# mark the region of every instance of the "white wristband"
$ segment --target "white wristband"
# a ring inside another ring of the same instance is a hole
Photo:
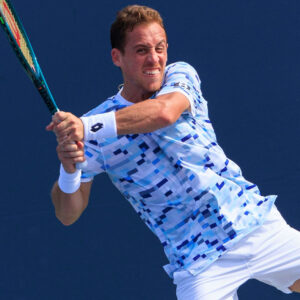
[[[117,135],[117,128],[116,124],[115,111],[105,113],[79,118],[82,120],[84,127],[84,141],[97,140],[104,138],[116,137]]]
[[[75,169],[77,170],[73,173],[68,173],[66,172],[61,163],[60,169],[60,173],[58,181],[58,185],[61,190],[65,193],[66,193],[70,194],[75,192],[79,189],[81,181],[81,170]]]

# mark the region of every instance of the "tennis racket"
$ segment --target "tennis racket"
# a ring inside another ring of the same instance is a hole
[[[0,22],[2,27],[7,35],[11,45],[20,61],[23,67],[30,78],[39,92],[51,114],[53,114],[58,111],[58,108],[46,82],[42,72],[25,31],[10,1],[8,0],[0,0]]]
[[[47,84],[30,43],[23,26],[12,5],[11,1],[7,0],[0,0],[0,23],[6,34],[14,51],[15,52],[27,74],[37,89],[45,103],[48,109],[52,115],[59,110]],[[79,169],[83,167],[86,162],[82,163],[79,163],[76,165]]]

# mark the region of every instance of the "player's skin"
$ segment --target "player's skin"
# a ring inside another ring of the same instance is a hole
[[[167,59],[167,38],[164,30],[158,23],[150,23],[136,26],[132,32],[128,32],[126,36],[126,41],[123,53],[119,50],[114,48],[111,52],[113,64],[121,68],[124,81],[122,96],[129,101],[136,104],[120,110],[116,112],[117,133],[120,135],[126,134],[151,132],[163,127],[173,124],[179,117],[183,111],[189,109],[189,102],[187,98],[180,93],[175,92],[160,96],[155,99],[148,99],[153,93],[160,89],[162,82]],[[72,114],[60,111],[53,116],[51,123],[45,128],[55,133],[58,141],[57,152],[59,159],[68,173],[72,173],[76,171],[75,164],[84,161],[83,140],[84,136],[83,125],[80,119]],[[79,190],[72,194],[66,194],[61,191],[56,181],[53,187],[52,192],[52,200],[54,205],[57,218],[65,225],[71,225],[76,221],[87,207],[92,183],[93,182],[81,183]],[[300,292],[300,278],[289,288],[295,292]],[[80,141],[75,144],[73,141]]]

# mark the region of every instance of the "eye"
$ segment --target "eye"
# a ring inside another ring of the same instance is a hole
[[[161,46],[162,47],[157,47],[156,50],[158,53],[163,53],[165,48]]]
[[[137,51],[137,53],[142,54],[146,53],[146,49],[144,48],[138,48]]]

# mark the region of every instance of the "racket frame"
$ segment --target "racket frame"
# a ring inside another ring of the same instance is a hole
[[[12,31],[8,25],[5,18],[4,14],[1,9],[1,4],[0,7],[0,24],[6,33],[6,34],[13,49],[20,61],[27,74],[32,81],[35,86],[43,99],[47,107],[51,114],[53,114],[59,110],[54,99],[45,79],[38,63],[30,42],[23,26],[21,22],[12,5],[9,0],[4,0],[0,2],[6,3],[17,25],[19,30],[23,37],[30,54],[34,67],[30,66],[22,52],[16,40]]]
[[[0,25],[5,31],[11,45],[24,68],[27,74],[34,84],[44,101],[48,109],[53,116],[59,110],[44,77],[41,69],[37,61],[36,57],[26,33],[24,28],[21,22],[12,5],[9,0],[0,0]],[[17,25],[19,30],[20,30],[26,44],[32,60],[34,66],[30,66],[20,48],[15,38],[13,33],[7,23],[4,15],[1,9],[1,3],[6,3]],[[76,164],[76,168],[81,169],[87,165],[87,161]]]

